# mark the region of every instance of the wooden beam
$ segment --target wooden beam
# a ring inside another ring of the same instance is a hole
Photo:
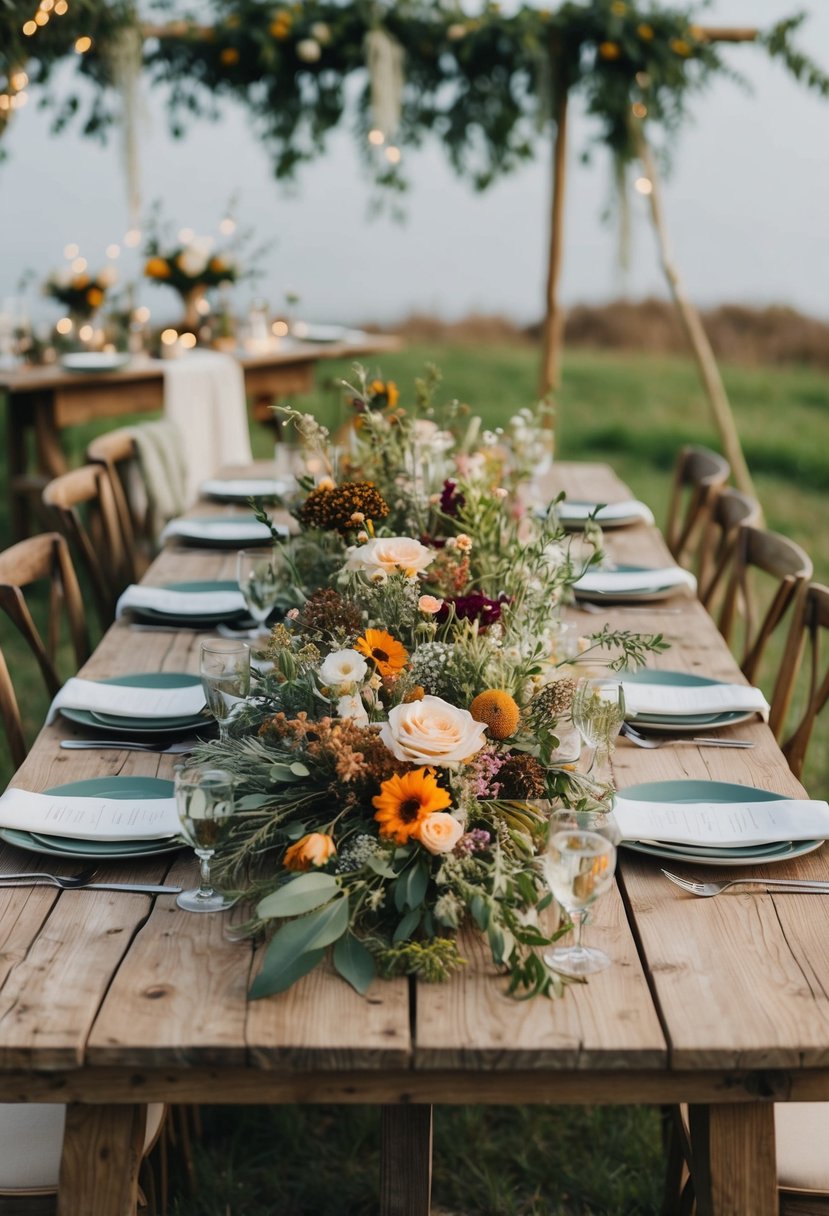
[[[722,42],[739,43],[756,41],[760,33],[759,29],[747,27],[701,27],[701,34],[708,42]]]

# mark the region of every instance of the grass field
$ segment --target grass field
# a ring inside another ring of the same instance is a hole
[[[454,1216],[645,1216],[658,1212],[662,1170],[658,1116],[652,1110],[631,1108],[444,1108],[436,1113],[435,1210]],[[376,1211],[378,1124],[376,1113],[358,1108],[217,1109],[206,1114],[206,1137],[198,1149],[198,1189],[193,1196],[182,1183],[174,1201],[174,1216],[365,1216]],[[633,489],[663,519],[672,464],[678,448],[687,441],[718,445],[693,368],[687,360],[577,351],[568,358],[559,404],[557,455],[563,459],[608,459]],[[797,539],[812,555],[818,579],[829,582],[829,532],[825,500],[829,482],[829,376],[814,370],[726,366],[724,374],[769,526]],[[413,347],[383,360],[382,372],[406,391],[429,360],[441,366],[446,394],[466,401],[493,427],[534,399],[536,356],[532,347]],[[322,364],[317,392],[298,403],[335,425],[342,415],[336,379],[350,369]],[[820,737],[805,780],[816,796],[825,796],[829,783],[827,747]],[[44,705],[33,690],[24,697],[32,731],[42,719]],[[261,427],[254,438],[257,456],[271,453],[272,435]],[[77,459],[93,431],[81,428],[69,437]],[[4,627],[0,635],[14,668],[21,657]]]

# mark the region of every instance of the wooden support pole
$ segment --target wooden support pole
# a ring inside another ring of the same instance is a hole
[[[740,490],[756,498],[757,494],[746,462],[732,410],[719,370],[714,353],[698,312],[691,300],[674,261],[667,232],[660,181],[654,157],[640,125],[637,129],[638,152],[646,175],[651,185],[649,197],[651,213],[658,244],[662,268],[697,364],[700,375],[723,446],[724,453],[731,465],[735,481]]]
[[[552,163],[552,192],[548,268],[546,290],[546,307],[542,339],[542,360],[539,384],[539,397],[544,398],[550,391],[559,387],[561,374],[561,354],[564,330],[564,313],[559,296],[559,288],[563,257],[564,213],[566,182],[568,87],[559,61],[554,67],[557,92],[554,117],[556,127]]]
[[[381,1108],[381,1141],[380,1216],[429,1216],[431,1195],[432,1155],[432,1105],[386,1105]]]

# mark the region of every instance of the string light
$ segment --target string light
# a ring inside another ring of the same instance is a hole
[[[395,146],[391,145],[385,149],[385,157],[390,164],[396,164],[400,163],[402,156],[401,150]]]
[[[78,330],[78,335],[81,341],[90,341],[93,337],[95,332],[93,326],[89,324],[85,324]]]
[[[142,325],[146,324],[150,319],[151,314],[149,308],[145,306],[140,306],[135,311],[133,315],[135,322]]]
[[[29,78],[26,72],[21,70],[19,70],[12,73],[10,80],[12,88],[16,91],[21,91],[29,84]]]
[[[74,46],[75,51],[79,54],[84,54],[92,47],[92,39],[88,36],[84,35],[76,39]]]
[[[638,193],[647,196],[651,194],[653,190],[653,183],[648,177],[638,177],[634,183],[634,187]]]
[[[73,326],[73,321],[68,317],[64,317],[59,319],[56,325],[57,332],[62,335],[67,335],[72,332]]]
[[[77,274],[83,273],[87,268],[88,263],[86,259],[82,257],[76,257],[71,264],[71,269]]]
[[[25,22],[22,28],[23,35],[32,36],[37,32],[38,27],[36,21],[30,20]]]
[[[68,6],[67,0],[57,0],[54,10],[55,14],[60,16],[64,15],[68,10],[69,4]]]
[[[631,110],[632,109],[633,116],[639,119],[644,119],[647,115],[648,111],[646,105],[640,102],[636,102],[632,104]]]
[[[49,23],[50,17],[48,13],[39,10],[34,17],[34,22],[38,27],[42,27]]]
[[[232,217],[228,216],[221,220],[219,227],[219,231],[224,235],[232,235],[236,230],[237,225],[235,220]]]
[[[179,334],[174,328],[168,328],[163,331],[160,336],[161,343],[167,346],[172,346],[177,342]]]
[[[179,339],[179,344],[186,349],[193,349],[197,344],[197,339],[196,335],[190,332],[184,332]]]
[[[106,252],[106,256],[111,260],[115,260],[120,256],[121,250],[119,245],[115,243],[108,245]]]
[[[287,336],[289,329],[288,323],[283,320],[277,320],[271,325],[272,333],[277,337],[282,337]]]
[[[141,230],[137,228],[133,228],[128,230],[124,237],[124,244],[128,247],[132,248],[138,246],[141,240]]]
[[[378,129],[371,129],[368,134],[368,140],[370,144],[377,147],[381,146],[385,141],[385,137],[382,131]]]

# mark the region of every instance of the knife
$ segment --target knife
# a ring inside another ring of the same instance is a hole
[[[122,883],[87,883],[69,889],[78,890],[94,890],[117,891],[146,894],[178,894],[183,889],[179,886],[156,884]],[[43,885],[53,885],[34,878],[25,880],[11,881],[4,881],[0,876],[0,888],[12,888]]]

